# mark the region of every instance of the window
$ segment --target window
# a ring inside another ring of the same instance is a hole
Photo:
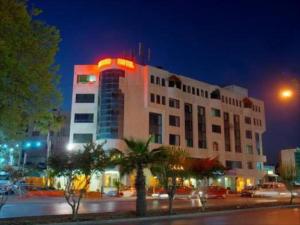
[[[212,132],[217,133],[221,133],[221,126],[217,125],[212,125]]]
[[[179,100],[171,98],[169,98],[169,106],[172,108],[180,108],[180,104]]]
[[[190,93],[191,91],[191,87],[189,85],[187,88],[187,92]]]
[[[172,126],[179,127],[180,125],[180,117],[179,116],[169,115],[169,125]]]
[[[247,162],[247,168],[249,169],[253,169],[253,163],[251,162]]]
[[[252,131],[248,130],[246,130],[246,138],[248,139],[252,139]]]
[[[160,85],[160,78],[158,77],[156,77],[156,84],[159,85]]]
[[[192,87],[192,94],[195,95],[195,89],[196,88]]]
[[[201,148],[207,148],[206,130],[206,118],[205,107],[199,106],[198,105],[198,110],[197,114],[198,120],[198,147]]]
[[[150,101],[153,103],[155,103],[155,96],[152,92],[150,96]]]
[[[231,98],[229,98],[229,104],[231,104]]]
[[[246,145],[246,152],[249,154],[253,154],[253,146],[251,145]]]
[[[211,110],[212,116],[217,117],[221,117],[221,111],[219,109],[213,108]]]
[[[255,133],[255,137],[256,149],[258,155],[262,154],[261,151],[261,144],[260,137],[259,133]]]
[[[160,104],[160,95],[156,95],[156,103],[159,104]]]
[[[242,167],[242,162],[240,161],[234,161],[226,160],[226,164],[225,162],[227,168],[230,169],[241,169]]]
[[[95,95],[93,94],[76,94],[76,103],[94,103]]]
[[[166,97],[164,96],[162,96],[162,104],[165,105],[166,103]]]
[[[73,143],[89,143],[93,141],[93,134],[89,133],[74,133],[73,136]]]
[[[205,91],[205,98],[208,98],[208,91]]]
[[[171,134],[169,136],[169,144],[171,145],[175,145],[179,146],[180,144],[180,136],[179,135]]]
[[[245,123],[247,124],[251,124],[251,117],[245,117]]]
[[[183,84],[183,92],[186,92],[186,85]]]
[[[241,144],[241,138],[240,123],[240,119],[239,115],[234,115],[234,130],[235,146],[235,151],[240,153],[241,151],[242,153]]]
[[[189,147],[193,147],[193,115],[192,104],[185,103],[184,105],[185,121],[185,135],[186,145]]]
[[[155,83],[155,79],[154,75],[151,75],[150,78],[151,83],[154,84]]]
[[[257,162],[256,165],[256,169],[260,171],[263,171],[263,163],[261,162]]]
[[[213,151],[218,151],[219,150],[219,146],[217,142],[213,142]]]
[[[225,151],[231,151],[231,147],[230,134],[230,122],[229,113],[225,112],[224,112],[223,116],[224,120],[224,130],[225,146]]]
[[[154,140],[154,143],[158,143],[161,144],[162,142],[162,115],[160,114],[150,112],[149,115],[149,134],[153,136]]]
[[[93,123],[94,118],[94,114],[90,113],[76,113],[74,118],[74,122],[77,123]]]
[[[92,83],[96,82],[96,75],[87,75],[83,74],[81,75],[77,75],[77,83]]]
[[[197,87],[197,91],[195,92],[197,92],[197,96],[201,95],[200,94],[200,92],[198,88]]]
[[[161,80],[162,86],[165,86],[165,79],[163,77]]]
[[[201,96],[204,97],[204,92],[205,91],[201,90]]]

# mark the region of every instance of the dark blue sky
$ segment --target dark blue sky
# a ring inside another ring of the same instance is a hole
[[[264,137],[264,149],[270,163],[276,162],[279,149],[300,146],[300,95],[292,101],[285,103],[278,101],[276,93],[277,88],[295,78],[300,79],[300,1],[255,1],[251,0],[229,1],[222,0],[218,1],[209,0],[205,1],[174,1],[169,0],[135,1],[63,0],[30,0],[29,4],[33,3],[44,11],[39,18],[58,28],[61,32],[62,40],[56,62],[61,65],[60,73],[62,77],[60,86],[64,96],[63,109],[70,110],[73,69],[74,64],[95,64],[101,56],[111,55],[115,56],[136,46],[139,40],[152,49],[152,64],[163,66],[167,70],[218,85],[235,84],[248,88],[250,95],[264,100],[266,107],[267,131]]]

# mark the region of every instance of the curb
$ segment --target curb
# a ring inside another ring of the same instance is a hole
[[[221,211],[203,212],[189,213],[174,215],[152,216],[136,218],[126,218],[116,219],[100,220],[90,221],[74,222],[56,223],[46,224],[49,225],[93,225],[112,224],[116,224],[126,222],[137,222],[146,221],[167,220],[177,219],[188,218],[200,217],[209,216],[215,216],[234,213],[245,212],[262,210],[279,209],[292,208],[296,208],[300,207],[300,204],[296,204],[294,205],[285,205],[273,206],[263,207],[249,208],[243,209],[225,210]]]

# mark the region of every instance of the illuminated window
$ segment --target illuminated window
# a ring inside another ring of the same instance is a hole
[[[77,75],[77,83],[92,83],[96,82],[96,76],[94,75],[84,74],[81,74]]]

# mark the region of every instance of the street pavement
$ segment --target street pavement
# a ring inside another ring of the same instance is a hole
[[[161,220],[141,221],[136,222],[132,221],[128,222],[108,223],[114,225],[154,225],[193,225],[300,225],[300,208],[285,208],[283,209],[259,209],[261,210],[253,209],[253,210],[225,213],[218,213],[220,214],[205,216],[207,215],[199,216],[188,217],[181,219],[165,219]]]
[[[0,218],[24,217],[29,216],[54,215],[71,214],[71,208],[66,202],[64,198],[44,197],[36,198],[20,199],[10,195],[8,202],[2,209],[0,213]],[[106,198],[108,199],[94,200],[83,200],[78,213],[93,213],[116,212],[135,211],[135,198]],[[230,206],[251,205],[259,203],[275,203],[279,201],[283,201],[288,202],[288,199],[258,198],[242,198],[238,196],[230,196],[225,199],[208,199],[207,208],[215,206],[220,207]],[[174,202],[174,209],[184,208],[199,207],[199,200],[195,199],[176,199]],[[147,202],[148,209],[152,210],[165,209],[169,208],[167,200],[148,199]],[[300,204],[300,198],[295,200]]]

